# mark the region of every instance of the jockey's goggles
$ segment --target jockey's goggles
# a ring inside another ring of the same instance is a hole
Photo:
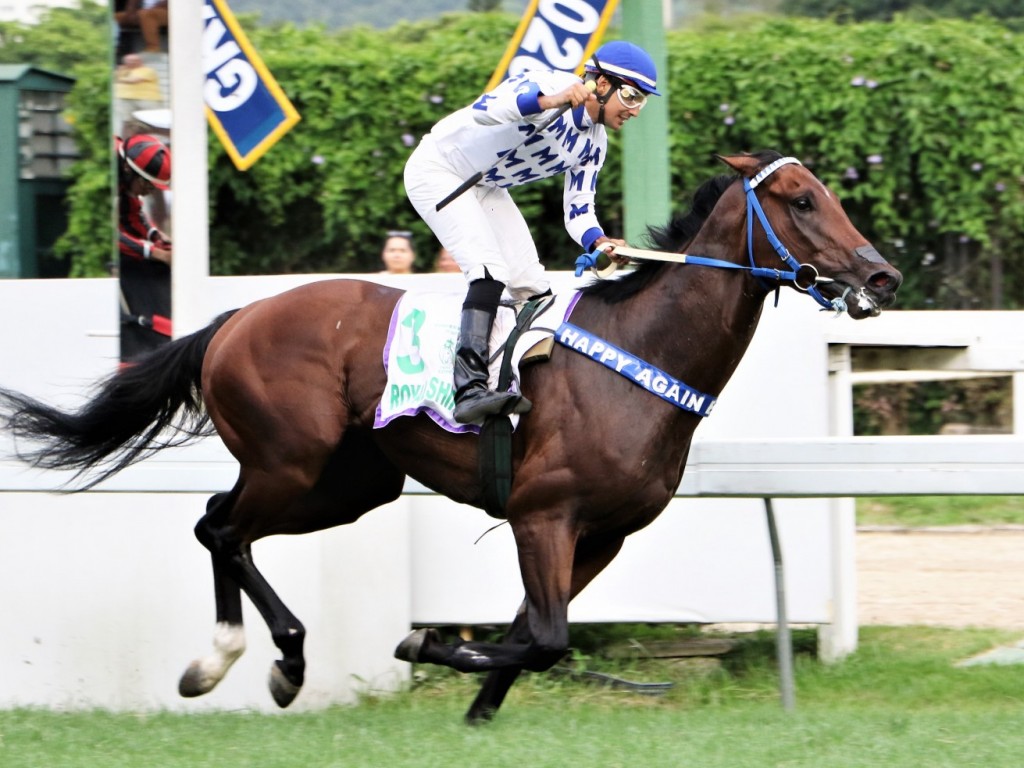
[[[620,81],[617,83],[616,94],[621,104],[628,109],[635,109],[639,110],[643,108],[647,102],[647,95],[638,88]]]

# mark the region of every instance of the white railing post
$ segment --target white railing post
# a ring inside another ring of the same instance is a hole
[[[818,634],[819,658],[828,661],[837,660],[856,650],[858,638],[856,564],[855,538],[856,528],[855,499],[847,497],[829,498],[828,502],[831,534],[832,623],[820,626]],[[841,437],[853,437],[853,402],[851,376],[852,370],[850,347],[845,345],[829,345],[828,371],[829,435]]]

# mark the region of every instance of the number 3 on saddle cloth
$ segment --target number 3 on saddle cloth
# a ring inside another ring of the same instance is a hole
[[[453,367],[461,317],[461,295],[450,293],[407,292],[399,301],[392,314],[387,340],[383,352],[383,361],[387,376],[387,384],[376,412],[374,428],[381,428],[397,417],[424,413],[445,430],[456,433],[481,431],[479,424],[459,424],[454,419]],[[571,293],[545,297],[540,304],[531,303],[522,315],[529,327],[519,332],[514,344],[510,361],[510,388],[518,387],[520,364],[548,359],[554,332],[568,316],[578,294]],[[497,389],[506,342],[516,329],[517,315],[513,307],[504,305],[499,308],[490,339],[489,388]],[[513,429],[518,424],[519,415],[510,416]]]

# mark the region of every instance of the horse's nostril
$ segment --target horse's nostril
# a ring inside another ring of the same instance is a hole
[[[895,291],[900,285],[902,281],[902,276],[898,273],[882,271],[872,275],[867,282],[873,288],[881,290]]]

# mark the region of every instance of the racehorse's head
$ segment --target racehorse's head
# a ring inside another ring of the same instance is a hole
[[[753,242],[748,246],[754,266],[796,272],[796,287],[807,290],[824,306],[830,302],[856,319],[874,316],[893,303],[903,276],[882,257],[850,221],[835,194],[794,158],[786,158],[774,152],[718,157],[742,177],[747,198],[747,218],[753,220]]]

